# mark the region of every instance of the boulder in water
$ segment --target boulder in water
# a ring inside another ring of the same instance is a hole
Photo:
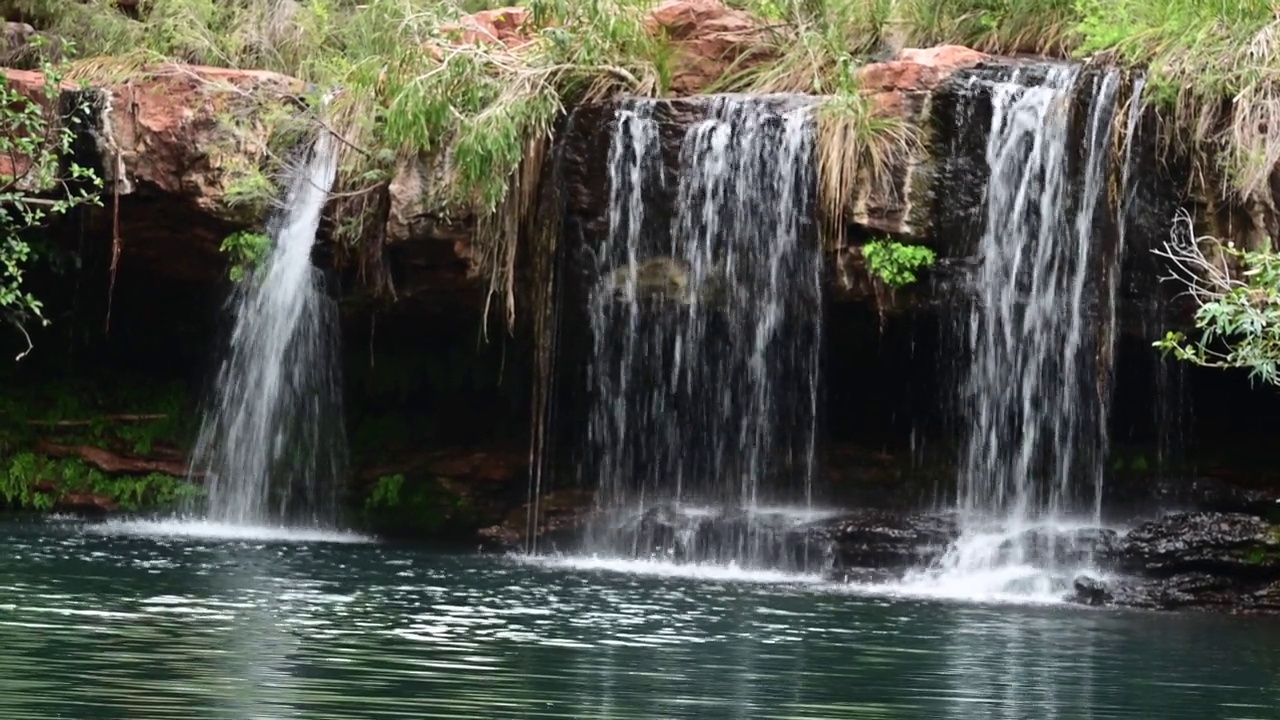
[[[1209,609],[1233,612],[1270,613],[1280,611],[1280,528],[1251,515],[1233,513],[1188,512],[1173,514],[1141,525],[1117,542],[1108,553],[1117,568],[1130,574],[1107,588],[1110,604],[1151,609]],[[1094,586],[1077,584],[1074,601],[1085,602],[1097,596]]]
[[[1280,613],[1280,581],[1258,581],[1200,572],[1190,572],[1164,578],[1130,579],[1116,583],[1112,589],[1111,605],[1157,610],[1211,610],[1238,613]]]
[[[1095,578],[1083,575],[1076,578],[1073,582],[1074,593],[1070,599],[1078,603],[1091,606],[1099,606],[1107,604],[1112,601],[1112,595],[1105,582]]]

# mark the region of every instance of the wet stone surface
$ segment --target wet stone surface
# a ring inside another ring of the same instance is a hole
[[[1198,512],[1173,514],[1139,525],[1098,556],[1100,563],[1117,573],[1115,578],[1107,582],[1078,577],[1069,599],[1080,604],[1125,606],[1152,609],[1207,609],[1231,612],[1280,613],[1280,529],[1255,516],[1239,513]]]

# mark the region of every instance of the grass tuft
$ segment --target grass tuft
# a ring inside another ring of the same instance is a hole
[[[856,90],[847,90],[829,98],[819,107],[817,120],[818,190],[819,208],[824,245],[832,251],[844,248],[847,218],[852,214],[857,189],[861,187],[878,187],[890,180],[894,168],[909,160],[909,156],[918,148],[919,138],[917,128],[898,117],[884,112],[874,99]]]

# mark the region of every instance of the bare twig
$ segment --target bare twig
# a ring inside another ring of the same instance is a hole
[[[1152,251],[1156,255],[1170,261],[1169,274],[1161,277],[1160,281],[1175,281],[1184,287],[1178,296],[1189,295],[1202,305],[1221,298],[1236,288],[1246,287],[1245,283],[1233,277],[1232,270],[1225,256],[1220,254],[1216,262],[1204,253],[1203,245],[1217,243],[1211,236],[1195,236],[1191,214],[1184,208],[1180,208],[1175,215],[1168,240]]]

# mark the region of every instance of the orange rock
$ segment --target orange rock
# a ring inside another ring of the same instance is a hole
[[[254,117],[270,105],[289,102],[304,90],[305,84],[297,79],[266,71],[229,69],[177,64],[161,64],[137,70],[127,82],[90,84],[99,94],[92,131],[104,177],[105,204],[110,207],[117,196],[121,204],[119,223],[130,260],[161,263],[167,276],[198,281],[213,281],[223,277],[226,259],[217,249],[223,237],[245,222],[243,211],[226,203],[228,185],[239,176],[230,165],[243,165],[251,149],[237,145],[262,146],[268,129]],[[46,79],[38,72],[3,69],[0,78],[31,96],[41,92]],[[246,135],[259,134],[264,137],[234,138],[228,130],[228,118],[242,118]],[[65,82],[64,90],[76,89],[79,83]]]
[[[53,117],[48,106],[44,76],[38,72],[4,69],[0,79],[8,89],[12,90],[43,108],[48,117]],[[23,190],[29,192],[49,189],[31,187],[23,176],[30,169],[30,158],[23,157],[6,153],[0,157],[0,187],[13,181]],[[0,132],[13,133],[13,128],[0,126]],[[73,85],[63,82],[62,89],[71,89]]]
[[[227,141],[224,114],[237,103],[248,106],[258,99],[280,100],[299,94],[304,88],[302,81],[272,72],[253,70],[235,70],[189,65],[166,64],[143,69],[127,82],[98,87],[106,103],[98,120],[99,150],[103,153],[106,187],[124,196],[133,193],[139,184],[181,197],[195,205],[198,210],[218,218],[235,219],[224,203],[227,176],[214,149]],[[5,81],[29,96],[38,97],[46,81],[40,73],[6,69],[1,71]],[[76,88],[74,83],[64,82],[64,90]]]
[[[989,59],[987,54],[961,46],[950,45],[924,49],[901,49],[894,60],[866,65],[858,71],[860,87],[867,92],[910,92],[931,91],[957,71],[977,65]]]
[[[440,26],[442,31],[455,37],[458,44],[491,44],[514,48],[530,42],[530,35],[528,26],[531,16],[530,10],[520,7],[506,7],[481,11],[465,16],[457,23],[451,23]]]
[[[746,12],[730,8],[718,0],[667,0],[651,11],[646,18],[646,28],[653,33],[665,33],[677,48],[670,91],[676,94],[692,94],[704,91],[736,65],[739,70],[748,65],[766,60],[769,56],[761,52],[767,29],[757,18]]]
[[[99,515],[114,512],[119,508],[117,504],[111,497],[89,493],[66,493],[54,505],[54,511]]]
[[[919,125],[928,97],[944,82],[958,71],[975,66],[990,59],[988,55],[962,46],[947,45],[932,48],[900,50],[893,60],[866,65],[858,70],[859,86],[868,96],[873,108],[883,116],[895,117],[908,124]],[[866,177],[859,183],[854,195],[851,220],[858,225],[880,231],[908,236],[923,232],[928,221],[926,208],[919,204],[913,186],[919,173],[924,172],[927,149],[922,148],[916,153],[899,153],[891,159],[888,172],[878,177]]]

